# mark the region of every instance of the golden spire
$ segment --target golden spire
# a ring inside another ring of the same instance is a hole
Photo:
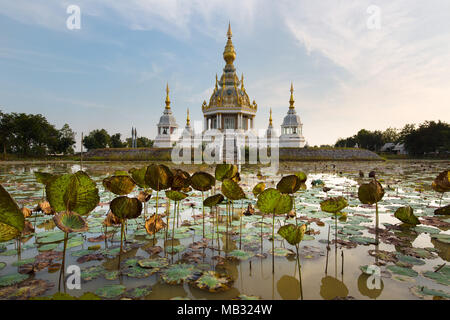
[[[232,34],[230,23],[229,24],[229,25],[227,33],[227,37],[228,39],[223,53],[223,57],[227,64],[232,64],[236,57],[236,52],[235,52],[233,44],[231,40]]]
[[[218,77],[216,73],[215,89],[218,90]]]
[[[165,108],[168,109],[170,109],[170,104],[169,91],[169,87],[167,82],[166,89],[166,98],[165,102],[166,106]]]
[[[187,108],[187,112],[186,125],[188,128],[190,125],[190,119],[189,112],[189,108]]]
[[[270,107],[269,125],[270,126],[272,126],[272,110]]]
[[[296,108],[294,106],[295,99],[294,101],[293,93],[294,91],[292,81],[291,83],[291,88],[290,90],[291,94],[289,102],[290,104],[289,108],[292,109]]]
[[[242,72],[241,79],[241,89],[243,92],[244,88],[244,77]]]

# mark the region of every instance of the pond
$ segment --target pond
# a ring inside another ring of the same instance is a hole
[[[205,220],[202,214],[202,193],[193,189],[187,197],[179,202],[179,214],[174,215],[174,203],[166,198],[162,190],[157,199],[155,190],[140,217],[127,220],[125,228],[124,253],[120,254],[121,225],[105,227],[103,223],[109,210],[109,202],[116,196],[104,188],[101,181],[117,172],[145,166],[140,162],[83,162],[83,170],[96,182],[101,202],[87,217],[88,228],[87,232],[71,233],[67,242],[65,279],[72,276],[67,267],[79,267],[81,271],[81,289],[68,288],[65,281],[60,281],[64,233],[56,227],[52,216],[36,211],[27,219],[36,230],[18,240],[0,243],[0,299],[11,299],[51,296],[59,291],[78,297],[89,291],[104,299],[412,299],[450,298],[450,216],[433,214],[435,209],[450,204],[449,194],[441,194],[432,190],[431,183],[440,172],[449,169],[450,161],[408,161],[356,162],[283,162],[276,174],[264,167],[246,166],[241,167],[239,184],[246,193],[246,199],[234,201],[231,219],[227,222],[226,204],[220,204],[217,209],[205,208]],[[80,164],[68,162],[50,163],[24,163],[4,163],[0,165],[0,182],[18,204],[33,210],[45,195],[44,186],[36,181],[34,172],[41,171],[59,174],[80,171]],[[272,259],[272,214],[262,215],[256,206],[257,199],[252,192],[253,186],[263,181],[267,188],[275,188],[281,177],[303,170],[307,174],[306,189],[297,191],[293,197],[296,216],[283,214],[275,217],[274,261]],[[368,175],[373,169],[386,194],[378,204],[380,231],[375,235],[375,205],[362,204],[358,198],[358,186],[371,180]],[[299,245],[299,260],[296,255],[296,247],[284,240],[277,232],[281,225],[290,224],[308,224],[303,240]],[[327,198],[343,196],[349,204],[337,218],[321,210],[320,202]],[[154,235],[148,235],[144,223],[156,210],[157,201],[158,211],[165,223],[169,217],[169,229],[163,228]],[[396,208],[410,206],[420,221],[419,225],[409,227],[393,216]],[[180,168],[192,174],[197,171],[204,171],[214,175],[214,167],[206,165],[177,166],[166,163],[170,168]],[[204,193],[204,198],[220,192],[220,181],[213,189]],[[255,209],[255,215],[241,215],[250,203]],[[137,195],[140,190],[136,187],[130,195]]]

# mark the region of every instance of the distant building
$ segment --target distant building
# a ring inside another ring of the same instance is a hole
[[[154,147],[159,148],[168,148],[172,147],[177,140],[177,130],[178,126],[176,122],[175,118],[172,113],[170,105],[169,91],[169,87],[167,83],[166,92],[166,98],[165,103],[166,105],[163,114],[160,118],[159,122],[157,126],[158,134],[155,139],[154,143]]]
[[[268,128],[267,128],[265,136],[268,139],[277,138],[277,134],[273,127],[272,120],[272,109],[270,109],[269,122]]]
[[[386,143],[381,147],[380,151],[383,152],[392,152],[396,145],[394,143],[388,142],[390,143]]]
[[[289,102],[290,104],[289,109],[287,114],[284,118],[283,122],[281,126],[281,135],[279,138],[279,147],[292,147],[297,148],[304,147],[306,142],[302,134],[302,128],[303,124],[301,122],[300,117],[296,112],[294,104],[293,90],[293,85],[291,82],[291,94]]]

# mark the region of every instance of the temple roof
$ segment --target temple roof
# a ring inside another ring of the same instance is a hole
[[[251,102],[249,97],[244,87],[244,78],[242,74],[240,81],[236,73],[236,69],[233,64],[236,57],[236,53],[231,39],[232,37],[231,28],[229,24],[227,35],[228,39],[223,53],[223,57],[226,63],[219,81],[216,74],[216,81],[214,90],[208,103],[204,100],[202,107],[203,111],[213,110],[217,108],[228,108],[240,110],[244,108],[254,112],[257,110],[257,105],[255,101]]]

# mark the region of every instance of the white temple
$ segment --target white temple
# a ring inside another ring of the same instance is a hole
[[[166,105],[163,114],[160,118],[159,122],[157,126],[158,134],[155,139],[154,147],[159,148],[171,148],[178,139],[177,134],[177,130],[178,126],[176,122],[175,118],[172,113],[170,105],[169,92],[169,88],[167,83],[166,92],[166,98],[165,103]]]
[[[284,118],[283,122],[281,126],[281,135],[279,138],[279,148],[300,148],[305,146],[306,141],[302,134],[302,128],[303,124],[301,122],[300,117],[296,112],[294,104],[293,91],[293,86],[291,83],[291,94],[289,102],[290,104],[289,109],[287,114]]]

